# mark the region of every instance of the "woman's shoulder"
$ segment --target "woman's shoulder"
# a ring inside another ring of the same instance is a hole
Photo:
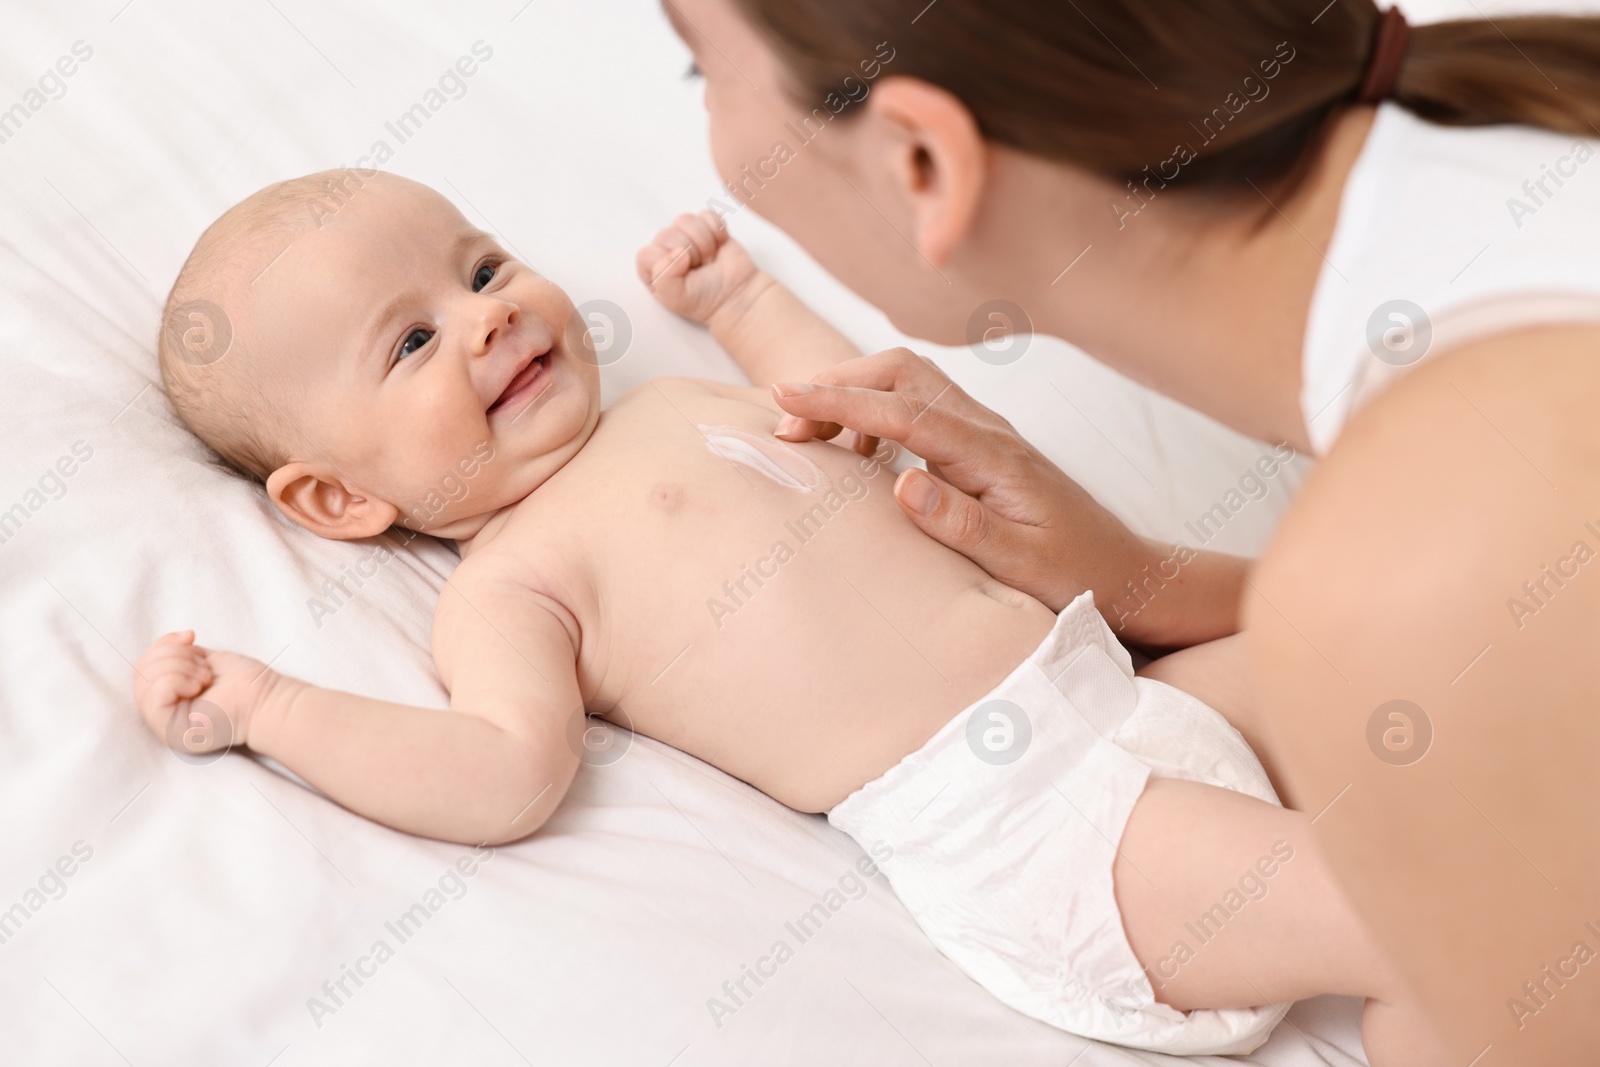
[[[1474,618],[1489,604],[1493,618],[1539,568],[1582,536],[1600,551],[1600,534],[1589,531],[1586,522],[1600,529],[1600,362],[1600,326],[1565,326],[1485,337],[1418,366],[1356,414],[1304,486],[1259,565],[1254,581],[1268,601],[1295,604],[1312,615],[1380,631],[1393,621],[1442,619],[1452,610]]]
[[[1302,409],[1318,452],[1325,453],[1352,414],[1374,395],[1373,382],[1409,370],[1420,346],[1465,343],[1509,327],[1600,317],[1600,259],[1591,252],[1600,231],[1600,200],[1579,187],[1600,180],[1595,146],[1570,136],[1513,125],[1462,129],[1427,122],[1392,104],[1382,106],[1342,194],[1338,218],[1308,314],[1303,361]],[[1586,306],[1591,310],[1572,313],[1562,308]],[[1552,296],[1565,298],[1561,308],[1550,303]]]

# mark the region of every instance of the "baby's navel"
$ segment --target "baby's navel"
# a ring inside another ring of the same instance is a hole
[[[824,492],[832,487],[831,481],[821,468],[796,449],[768,435],[759,435],[737,427],[696,425],[712,451],[726,460],[757,472],[785,487],[804,492]]]

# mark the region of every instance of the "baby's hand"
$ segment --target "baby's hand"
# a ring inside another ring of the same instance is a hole
[[[760,272],[741,245],[731,239],[720,217],[708,210],[696,215],[682,214],[669,227],[658,233],[651,244],[640,250],[636,258],[637,272],[661,303],[675,313],[703,324]]]
[[[183,631],[164,635],[152,643],[136,666],[133,686],[136,703],[146,723],[159,738],[182,755],[192,756],[247,743],[253,717],[284,678],[253,658],[231,652],[210,650],[194,645],[194,631]]]

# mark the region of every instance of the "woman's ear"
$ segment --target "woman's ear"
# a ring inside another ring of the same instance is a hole
[[[921,79],[897,76],[885,78],[874,87],[865,103],[870,113],[899,129],[901,136],[892,140],[891,172],[913,211],[916,246],[935,267],[946,263],[955,247],[966,237],[976,217],[988,181],[989,151],[972,114],[957,97]]]
[[[357,493],[332,474],[300,461],[292,461],[274,471],[266,481],[267,493],[279,510],[294,522],[321,537],[340,540],[352,540],[376,536],[389,528],[399,515],[399,509],[392,504]]]

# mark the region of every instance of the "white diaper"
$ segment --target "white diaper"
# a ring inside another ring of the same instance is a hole
[[[1176,1055],[1248,1053],[1265,1041],[1286,1006],[1183,1012],[1158,1003],[1125,935],[1113,892],[1113,859],[1130,814],[1150,775],[1207,782],[1278,804],[1261,765],[1235,729],[1204,703],[1161,682],[1135,677],[1129,655],[1111,633],[1086,592],[1066,607],[1042,644],[993,691],[946,724],[929,742],[828,812],[829,821],[864,845],[887,843],[893,856],[880,864],[897,894],[937,947],[1001,1001],[1028,1015],[1081,1036]]]

